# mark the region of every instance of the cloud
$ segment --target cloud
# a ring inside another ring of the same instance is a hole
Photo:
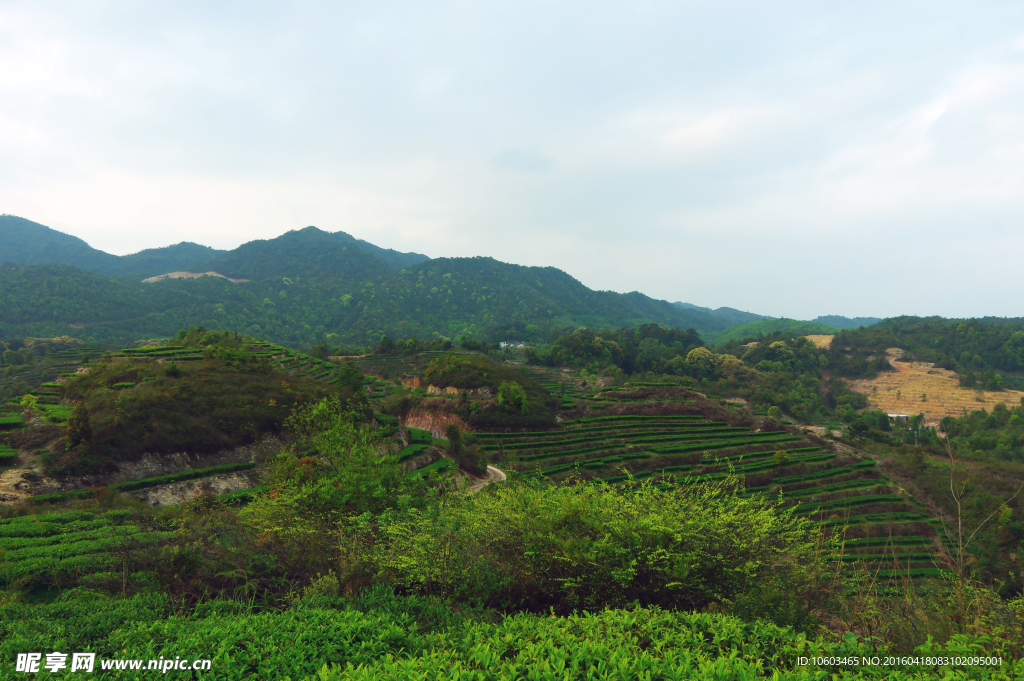
[[[506,148],[491,159],[491,166],[501,170],[525,173],[541,173],[546,172],[555,166],[555,161],[536,150],[516,148]]]
[[[312,224],[397,248],[437,255],[487,255],[516,263],[558,266],[592,287],[792,317],[842,314],[958,313],[1020,314],[1016,296],[1024,277],[1014,258],[1024,205],[1024,8],[1007,2],[931,3],[928,10],[875,0],[843,6],[797,0],[780,5],[653,2],[627,6],[603,1],[560,3],[301,3],[73,3],[15,0],[0,9],[0,210],[43,222],[118,254],[188,239],[222,248]],[[977,270],[984,261],[984,274],[950,278],[950,269]]]
[[[684,150],[699,149],[729,143],[740,143],[744,136],[754,133],[759,124],[771,124],[772,119],[778,119],[783,113],[782,107],[737,107],[737,108],[717,110],[701,114],[680,116],[672,125],[671,129],[661,136],[660,141],[666,145]]]

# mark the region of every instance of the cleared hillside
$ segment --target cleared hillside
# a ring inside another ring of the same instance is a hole
[[[898,348],[890,348],[887,352],[891,365],[896,371],[879,373],[876,378],[850,381],[850,389],[867,396],[869,408],[884,410],[888,413],[909,415],[924,414],[927,424],[934,426],[945,416],[960,417],[973,411],[983,409],[990,411],[999,403],[1011,406],[1019,405],[1024,397],[1024,392],[1015,390],[991,391],[961,387],[956,372],[939,368],[929,362],[908,362],[896,361],[904,352]]]

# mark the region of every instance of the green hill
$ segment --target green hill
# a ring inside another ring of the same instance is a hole
[[[709,343],[720,344],[730,341],[756,337],[760,334],[770,334],[776,332],[798,333],[805,334],[833,334],[837,332],[837,328],[820,323],[782,318],[773,320],[769,318],[737,325],[718,333],[708,334],[705,338]]]
[[[0,272],[0,338],[64,336],[74,324],[74,335],[84,340],[122,345],[134,340],[170,335],[180,328],[201,324],[210,329],[242,330],[281,343],[306,346],[332,333],[341,341],[374,344],[385,334],[398,338],[469,335],[495,340],[542,340],[561,330],[583,326],[612,328],[654,323],[712,333],[724,330],[730,324],[701,310],[687,309],[634,292],[626,294],[591,290],[564,272],[550,267],[523,267],[486,258],[441,258],[395,267],[421,256],[384,251],[379,259],[348,235],[307,228],[270,240],[253,241],[189,269],[251,280],[239,285],[214,277],[144,283],[89,270],[124,268],[123,260],[97,251],[88,254],[82,242],[29,222],[30,230],[79,249],[79,266],[48,264],[18,266],[10,256]],[[171,269],[178,269],[182,259],[201,253],[183,243],[163,253],[136,253],[140,268],[152,271],[152,263],[178,257]]]
[[[68,442],[73,446],[62,453],[51,472],[66,474],[99,473],[120,461],[136,459],[144,453],[163,455],[184,452],[197,455],[213,453],[253,442],[266,433],[279,432],[285,419],[297,405],[333,394],[368,413],[364,394],[348,387],[326,384],[307,376],[289,375],[270,362],[268,352],[249,339],[228,334],[197,333],[176,345],[142,348],[98,361],[87,374],[71,378],[60,390],[60,397],[79,404],[76,411],[79,436]],[[69,433],[75,420],[74,414],[69,421]]]
[[[882,321],[882,318],[870,317],[862,317],[850,318],[838,315],[828,315],[826,316],[820,316],[811,321],[834,327],[838,329],[851,328],[856,328],[862,326],[871,326]]]
[[[175,245],[160,248],[148,249],[132,254],[120,257],[118,262],[103,273],[137,277],[147,277],[186,269],[196,263],[205,261],[223,252],[209,247],[189,242],[182,242]]]
[[[430,260],[426,255],[385,249],[342,232],[330,233],[310,227],[300,232],[318,232],[319,240],[295,238],[292,232],[270,241],[254,241],[232,251],[224,251],[189,242],[159,248],[149,249],[125,256],[116,256],[93,248],[81,239],[16,216],[0,214],[0,263],[9,262],[22,265],[53,264],[71,265],[94,273],[146,278],[175,271],[219,271],[216,267],[223,267],[237,273],[237,278],[262,278],[294,275],[294,257],[302,261],[302,267],[312,265],[318,260],[330,260],[351,249],[351,257],[342,260],[360,259],[383,264],[389,268],[396,269]],[[265,244],[277,242],[269,249],[274,254],[267,258]],[[326,252],[316,252],[316,247],[325,248]],[[283,269],[289,270],[289,274],[277,274]]]
[[[550,267],[524,267],[487,258],[436,258],[381,248],[342,232],[329,233],[311,226],[267,240],[254,240],[230,251],[219,251],[189,242],[119,257],[91,248],[84,241],[15,216],[0,216],[0,262],[8,263],[0,273],[0,338],[60,336],[74,324],[81,339],[122,345],[133,340],[172,334],[179,328],[200,324],[212,329],[242,330],[282,343],[309,345],[331,333],[350,343],[376,343],[384,334],[398,338],[471,335],[491,340],[543,341],[569,329],[633,327],[650,323],[698,331],[707,342],[719,342],[763,332],[804,328],[811,332],[830,333],[833,329],[811,322],[769,319],[731,308],[712,309],[654,299],[637,292],[593,291],[561,270]],[[216,273],[250,282],[238,285],[212,277],[141,284],[139,279],[179,270]]]
[[[352,236],[342,233],[332,234],[313,227],[308,227],[301,230],[288,232],[274,239],[251,241],[233,250],[191,267],[194,272],[216,271],[229,277],[261,281],[272,279],[315,279],[319,281],[341,281],[352,282],[384,277],[392,268],[376,257],[369,257]]]
[[[92,271],[107,271],[116,265],[118,257],[93,248],[81,239],[49,228],[40,224],[12,215],[0,215],[0,262],[10,262],[20,264],[54,263],[71,265]]]
[[[699,306],[678,301],[673,304],[682,309],[699,311],[704,312],[730,325],[734,325],[768,318],[764,316],[727,307],[722,307],[714,309]]]
[[[93,248],[79,238],[59,232],[43,225],[16,216],[4,215],[0,217],[0,262],[10,262],[23,265],[44,264],[62,264],[101,274],[131,276],[142,278],[183,269],[209,259],[222,252],[205,246],[187,242],[161,248],[147,249],[131,255],[117,256]]]

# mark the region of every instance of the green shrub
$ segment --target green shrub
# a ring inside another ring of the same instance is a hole
[[[244,489],[222,494],[217,496],[217,500],[223,503],[229,504],[238,503],[245,503],[251,501],[261,494],[270,490],[271,488],[268,484],[251,488]]]
[[[487,604],[494,607],[562,611],[616,607],[633,602],[670,607],[692,608],[735,595],[750,580],[771,572],[800,571],[796,564],[776,565],[782,555],[803,556],[813,548],[811,523],[775,511],[775,503],[765,498],[740,498],[718,483],[706,483],[664,493],[648,485],[622,492],[603,484],[554,487],[503,486],[490,494],[452,499],[430,515],[412,511],[382,524],[382,537],[367,560],[386,583]]]
[[[817,621],[804,602],[802,602],[792,584],[780,579],[767,579],[751,583],[745,591],[736,597],[730,608],[730,613],[748,622],[762,620],[784,627],[791,627],[796,631],[810,635],[817,627]]]
[[[411,444],[430,444],[433,439],[433,434],[427,430],[416,428],[408,428],[409,436]]]

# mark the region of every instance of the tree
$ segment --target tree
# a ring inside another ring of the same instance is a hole
[[[382,339],[374,351],[375,354],[389,355],[394,354],[396,349],[393,340],[385,334]]]
[[[65,438],[68,449],[72,448],[83,442],[89,442],[92,438],[92,434],[88,411],[83,403],[79,403],[75,407],[67,420],[65,431]]]
[[[308,354],[322,360],[327,359],[329,353],[329,349],[327,343],[323,338],[311,347]]]
[[[767,414],[768,418],[774,421],[780,421],[782,418],[782,413],[778,406],[773,406],[768,409]]]
[[[345,407],[336,396],[329,396],[315,403],[298,408],[284,423],[300,440],[300,447],[291,447],[275,459],[270,468],[269,482],[276,493],[275,499],[283,499],[302,516],[327,520],[349,514],[357,515],[366,511],[377,512],[396,503],[397,491],[405,484],[394,455],[381,455],[381,437],[354,411]]]
[[[504,381],[499,385],[498,398],[498,404],[507,408],[513,408],[518,407],[523,415],[528,413],[528,405],[526,393],[520,384],[513,381]]]
[[[795,359],[795,352],[783,341],[777,341],[770,344],[768,350],[768,358],[772,361],[786,362]]]
[[[698,347],[690,351],[687,355],[686,362],[695,378],[706,378],[712,375],[715,369],[715,356],[711,351],[704,347]]]
[[[977,485],[972,484],[973,466],[958,453],[951,437],[947,436],[943,441],[950,464],[949,483],[950,494],[955,508],[955,526],[951,531],[944,522],[941,526],[948,543],[953,549],[953,554],[950,559],[956,578],[954,589],[957,608],[961,614],[967,610],[966,596],[969,584],[969,577],[967,567],[970,561],[967,552],[980,530],[995,516],[1003,514],[1010,501],[1017,497],[1024,488],[1024,483],[1008,498],[1003,501],[972,530],[964,526],[964,516],[969,504],[976,506],[974,499],[976,493],[980,491]]]
[[[339,370],[336,383],[337,385],[350,388],[355,394],[359,394],[363,390],[365,383],[365,377],[361,370],[350,360],[344,363]]]

